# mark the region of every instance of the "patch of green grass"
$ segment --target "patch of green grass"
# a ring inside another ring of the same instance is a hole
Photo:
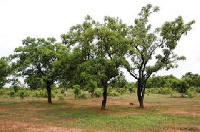
[[[184,117],[182,116],[178,117],[170,115],[151,114],[147,113],[148,114],[129,115],[108,115],[98,116],[94,118],[92,117],[81,118],[80,120],[75,123],[77,127],[78,126],[90,128],[101,130],[112,131],[134,131],[138,130],[138,131],[142,129],[143,130],[148,130],[152,129],[158,131],[162,131],[164,128],[169,127],[170,129],[170,125],[173,123],[174,124],[179,124],[200,123],[200,119],[189,117]]]

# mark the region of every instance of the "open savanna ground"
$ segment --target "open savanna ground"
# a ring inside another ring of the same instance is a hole
[[[46,99],[42,98],[31,98],[21,99],[17,97],[13,98],[8,97],[4,96],[0,97],[0,131],[9,131],[13,132],[24,131],[42,131],[75,132],[88,132],[115,131],[132,132],[130,131],[139,132],[151,131],[162,132],[164,131],[169,132],[185,132],[192,131],[196,132],[200,131],[200,96],[193,98],[173,98],[169,95],[151,94],[147,95],[145,99],[145,108],[139,110],[137,100],[135,94],[127,94],[116,97],[108,97],[107,110],[100,110],[101,102],[102,98],[84,99],[73,99],[73,97],[69,96],[64,100],[60,100],[54,99],[52,104],[47,104]],[[132,101],[134,105],[129,105]]]

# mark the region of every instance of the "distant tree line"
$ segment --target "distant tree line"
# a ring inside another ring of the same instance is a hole
[[[188,72],[184,75],[183,75],[181,79],[179,79],[172,75],[162,76],[155,76],[155,75],[149,78],[147,82],[147,88],[176,88],[187,87],[185,88],[194,87],[200,87],[200,76],[199,74],[195,74],[191,72]]]

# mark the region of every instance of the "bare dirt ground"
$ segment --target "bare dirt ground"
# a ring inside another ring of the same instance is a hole
[[[18,132],[26,130],[26,131],[33,132],[81,132],[81,129],[71,128],[62,127],[46,125],[37,125],[30,123],[15,121],[7,121],[3,122],[0,122],[0,127],[1,125],[0,130],[2,132],[11,132],[11,131],[13,132],[18,131]]]

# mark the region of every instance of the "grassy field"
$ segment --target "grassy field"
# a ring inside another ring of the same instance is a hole
[[[193,98],[172,98],[168,95],[151,94],[145,97],[145,109],[139,109],[136,97],[133,93],[133,95],[128,94],[117,97],[108,97],[107,110],[102,111],[100,110],[101,98],[87,99],[74,99],[70,96],[64,100],[60,100],[54,99],[52,105],[46,103],[46,99],[30,98],[21,99],[17,97],[13,98],[1,96],[0,99],[0,131],[9,131],[13,132],[22,131],[39,131],[44,132],[42,131],[50,132],[48,131],[68,132],[66,131],[73,132],[98,132],[105,131],[110,132],[114,131],[119,132],[149,132],[147,131],[156,132],[164,132],[162,131],[171,132],[187,132],[189,131],[196,132],[200,131],[200,96]],[[135,105],[129,105],[131,101]]]

